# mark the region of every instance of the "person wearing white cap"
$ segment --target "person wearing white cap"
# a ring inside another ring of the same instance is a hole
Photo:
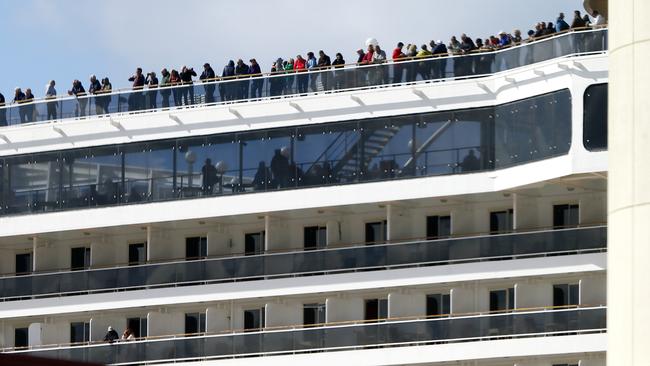
[[[112,343],[116,340],[119,339],[119,335],[118,334],[112,327],[113,326],[108,326],[107,332],[103,340],[105,342]]]

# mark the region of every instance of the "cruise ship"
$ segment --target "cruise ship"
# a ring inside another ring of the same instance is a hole
[[[0,128],[0,343],[2,354],[112,365],[346,365],[605,366],[607,339],[608,161],[608,27],[578,29],[492,52],[288,73],[87,96],[65,97],[3,107],[9,125]]]

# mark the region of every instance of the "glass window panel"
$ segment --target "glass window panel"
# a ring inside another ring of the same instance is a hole
[[[298,185],[320,185],[332,183],[357,181],[358,167],[354,164],[353,159],[357,152],[359,139],[359,131],[355,122],[348,122],[322,125],[301,127],[297,129],[294,157],[296,164]]]
[[[356,154],[350,157],[348,164],[360,166],[363,180],[383,180],[398,177],[406,173],[403,168],[413,160],[413,149],[414,117],[397,117],[393,118],[385,118],[361,122],[360,144]],[[408,169],[413,169],[410,163]]]
[[[599,84],[590,86],[585,90],[584,96],[583,131],[584,129],[583,143],[586,149],[590,151],[595,151],[607,149],[608,123],[608,84]]]
[[[129,202],[135,202],[151,200],[160,200],[169,199],[175,197],[174,190],[174,141],[157,142],[124,145],[120,148],[120,152],[124,155],[124,174],[125,190],[127,194]]]

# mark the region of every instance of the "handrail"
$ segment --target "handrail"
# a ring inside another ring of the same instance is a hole
[[[137,93],[150,90],[155,91],[184,88],[194,84],[205,85],[209,85],[227,82],[236,82],[245,79],[269,78],[286,76],[290,74],[301,74],[295,70],[283,70],[281,71],[223,77],[216,77],[213,79],[196,80],[191,82],[182,82],[163,86],[159,84],[158,86],[151,88],[127,88],[113,89],[109,92],[99,90],[96,94],[80,93],[81,97],[77,96],[59,95],[52,97],[35,98],[28,102],[22,103],[6,103],[0,109],[8,109],[20,104],[21,106],[69,100],[94,98],[96,96],[104,97],[117,95]],[[552,39],[556,39],[576,33],[589,31],[594,32],[601,32],[609,29],[605,26],[589,27],[571,29],[536,38],[530,41],[527,40],[520,43],[498,48],[493,50],[475,50],[462,54],[454,54],[450,52],[446,55],[434,55],[423,57],[411,57],[399,58],[395,60],[386,60],[380,63],[361,65],[354,63],[325,67],[317,67],[303,70],[306,72],[331,71],[355,69],[360,69],[379,66],[387,64],[395,64],[402,65],[414,62],[421,62],[425,60],[447,58],[451,59],[459,57],[471,56],[479,54],[498,54],[515,48],[524,47],[546,41]]]
[[[482,317],[491,317],[510,316],[514,314],[531,314],[553,312],[569,312],[602,309],[607,309],[606,305],[581,305],[549,306],[519,308],[507,310],[470,312],[454,314],[450,313],[430,316],[418,316],[394,317],[364,320],[329,322],[305,326],[304,324],[296,324],[283,326],[265,327],[257,329],[236,329],[213,332],[185,333],[140,337],[133,340],[117,340],[112,343],[125,343],[129,344],[153,341],[162,341],[196,336],[213,337],[260,333],[281,332],[316,329],[324,327],[331,328],[338,328],[356,326],[371,326],[380,323],[389,323],[394,324],[421,321],[441,321],[449,319],[462,319]],[[0,349],[0,351],[7,352],[45,351],[50,349],[80,346],[109,346],[113,344],[105,341],[90,341],[86,342],[73,342],[41,345],[26,347],[9,347]]]
[[[355,249],[368,246],[366,241],[343,244],[333,244],[325,248],[307,250],[292,248],[267,250],[262,253],[247,256],[245,252],[238,252],[220,255],[214,255],[194,258],[180,257],[167,259],[151,260],[136,264],[125,262],[115,264],[91,267],[73,271],[68,267],[22,273],[6,273],[0,274],[0,280],[14,277],[27,278],[31,276],[50,275],[60,273],[73,272],[77,273],[124,268],[132,268],[180,263],[199,260],[203,261],[233,259],[245,257],[250,258],[264,256],[280,255],[290,253],[300,253],[307,252],[311,253]],[[552,232],[599,228],[607,228],[606,222],[565,226],[557,226],[529,228],[507,232],[479,232],[456,234],[438,238],[422,237],[414,237],[373,242],[371,246],[376,247],[424,242],[429,242],[433,243],[441,241],[458,240],[470,238],[492,238],[503,236],[521,235],[548,232]]]

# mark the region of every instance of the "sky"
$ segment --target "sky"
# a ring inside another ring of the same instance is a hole
[[[183,65],[192,66],[200,74],[203,63],[209,62],[219,75],[229,59],[258,59],[264,73],[270,71],[271,64],[278,57],[286,58],[322,49],[333,59],[336,52],[341,52],[347,63],[355,62],[355,50],[364,47],[365,39],[376,38],[389,55],[397,42],[421,44],[440,39],[447,43],[451,36],[465,33],[475,39],[519,28],[524,34],[538,21],[554,22],[560,10],[567,15],[569,24],[574,9],[583,11],[582,0],[490,0],[329,0],[325,2],[255,0],[0,0],[0,91],[8,100],[12,100],[14,87],[31,88],[37,98],[43,96],[46,83],[51,79],[56,80],[59,95],[70,89],[73,79],[79,79],[87,88],[89,76],[94,73],[98,78],[109,77],[114,88],[129,87],[128,79],[138,67],[158,73],[163,67],[180,69]]]

